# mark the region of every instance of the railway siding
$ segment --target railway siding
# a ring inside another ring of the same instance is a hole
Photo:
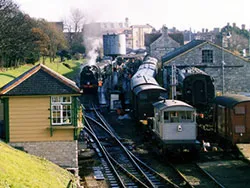
[[[237,160],[230,160],[226,161],[222,160],[224,161],[209,162],[201,163],[198,164],[200,168],[201,168],[210,174],[219,182],[225,187],[229,188],[242,187],[249,187],[250,185],[249,179],[250,173],[250,171],[249,164],[244,162],[245,161]]]

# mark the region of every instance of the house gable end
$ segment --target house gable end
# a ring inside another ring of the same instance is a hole
[[[160,37],[153,42],[152,42],[150,46],[151,48],[158,47],[165,47],[172,48],[176,48],[180,46],[181,45],[170,37],[169,36],[167,37],[163,36],[165,35],[160,35],[162,36]]]
[[[206,44],[206,41],[200,40],[194,40],[185,45],[180,47],[175,50],[171,52],[166,54],[167,55],[162,56],[162,61],[164,64],[173,59],[179,56],[184,54],[189,51],[199,46],[204,44],[205,42]]]

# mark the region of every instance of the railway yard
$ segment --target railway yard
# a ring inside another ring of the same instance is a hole
[[[105,107],[96,110],[104,120],[100,120],[96,115],[92,108],[89,110],[86,109],[86,121],[91,125],[88,125],[87,137],[88,143],[84,142],[79,142],[86,152],[81,152],[91,154],[91,158],[83,158],[79,157],[79,166],[83,184],[87,187],[236,187],[249,186],[249,182],[250,168],[249,164],[238,151],[230,148],[225,149],[220,147],[217,143],[213,143],[212,137],[204,138],[212,145],[216,146],[216,149],[210,149],[206,152],[200,151],[197,156],[187,153],[183,153],[180,155],[172,155],[169,157],[163,155],[153,140],[146,136],[136,124],[129,112],[125,116],[120,115],[115,111],[110,111]],[[111,132],[111,136],[103,132],[104,129],[99,127],[99,123],[103,124]],[[91,134],[93,130],[102,147],[99,146]],[[86,100],[89,105],[91,100],[85,96],[83,100]],[[118,146],[120,142],[124,146]],[[115,139],[112,137],[117,137],[118,141]],[[100,151],[103,147],[105,151]],[[129,153],[127,155],[125,149]],[[109,161],[112,165],[110,167]]]
[[[80,76],[85,76],[81,85],[85,92],[80,98],[81,103],[84,107],[84,117],[85,127],[81,135],[79,143],[79,174],[85,187],[236,187],[249,186],[250,168],[246,146],[241,145],[237,147],[236,143],[249,143],[248,132],[243,123],[247,117],[247,108],[250,98],[246,96],[234,95],[215,96],[215,89],[212,77],[204,72],[196,68],[186,68],[176,71],[176,67],[172,66],[171,88],[164,88],[156,81],[157,65],[157,60],[148,56],[134,64],[128,63],[123,65],[118,58],[105,69],[101,66],[94,72],[88,70]],[[176,92],[175,82],[178,77],[177,73],[183,76],[178,82],[182,86],[178,90],[178,98],[168,98],[174,96]]]

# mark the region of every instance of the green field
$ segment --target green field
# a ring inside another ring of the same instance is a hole
[[[79,71],[80,66],[82,62],[84,62],[83,58],[82,60],[69,60],[62,63],[61,64],[58,60],[54,60],[56,61],[51,63],[48,61],[44,65],[59,73],[63,75],[72,80],[76,79],[75,78],[75,77]],[[0,70],[0,88],[12,80],[19,76],[26,71],[33,67],[35,65],[30,65],[26,64],[26,65],[21,66],[18,68],[14,69],[14,68],[6,70]],[[66,67],[63,63],[67,63],[70,67],[71,68]]]
[[[18,150],[14,149],[8,145],[0,141],[0,187],[9,188],[9,187],[18,188],[27,188],[29,187],[44,188],[48,187],[53,188],[67,188],[71,179],[75,188],[76,186],[74,175],[69,172],[63,169],[51,162],[42,158],[37,157]]]

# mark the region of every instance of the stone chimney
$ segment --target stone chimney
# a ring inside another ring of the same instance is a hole
[[[129,27],[129,18],[127,16],[125,19],[125,27]]]
[[[245,24],[242,24],[241,29],[244,30],[245,30]]]
[[[162,34],[164,37],[168,37],[168,28],[164,25],[162,28]]]
[[[233,23],[233,28],[237,27],[236,26],[236,23]]]
[[[204,33],[205,29],[203,27],[202,29],[202,33]]]
[[[208,29],[206,29],[206,33],[208,33]]]

